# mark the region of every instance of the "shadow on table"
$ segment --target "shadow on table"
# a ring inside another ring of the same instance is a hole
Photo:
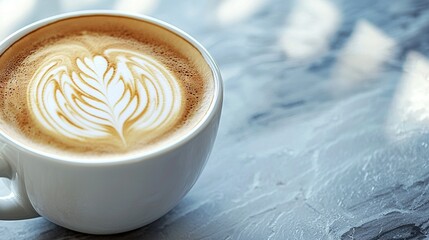
[[[98,240],[111,239],[116,240],[127,239],[193,239],[193,237],[189,235],[190,233],[189,225],[198,226],[192,230],[196,230],[196,234],[191,234],[197,239],[203,236],[197,236],[199,223],[212,218],[206,214],[208,210],[204,207],[204,203],[200,207],[189,210],[189,206],[196,203],[190,199],[183,199],[179,205],[162,217],[154,222],[141,228],[131,231],[123,233],[110,235],[93,235],[81,233],[64,228],[54,224],[46,220],[41,221],[39,226],[35,226],[41,230],[34,239],[39,240],[66,239],[94,239]],[[216,213],[223,210],[216,206],[209,206],[211,213]],[[186,232],[182,230],[188,225]],[[209,224],[206,228],[210,228]],[[205,232],[205,234],[211,234],[206,232]]]
[[[146,226],[129,232],[111,235],[94,235],[86,234],[74,231],[61,227],[50,222],[46,221],[49,229],[45,231],[35,238],[37,240],[42,240],[61,239],[65,238],[80,239],[101,239],[99,240],[108,239],[140,239],[144,237],[146,239],[157,239],[160,234],[156,232],[157,227],[161,221],[162,222],[165,217],[162,218]]]
[[[161,224],[166,221],[170,217],[164,216],[153,223],[138,229],[131,231],[123,233],[110,235],[94,235],[86,234],[74,231],[61,227],[50,222],[46,220],[46,225],[44,226],[50,230],[43,231],[40,235],[35,238],[35,240],[47,240],[68,238],[77,239],[101,239],[99,240],[108,239],[118,240],[123,239],[140,239],[144,237],[144,239],[159,239],[159,236],[163,234],[158,230]]]

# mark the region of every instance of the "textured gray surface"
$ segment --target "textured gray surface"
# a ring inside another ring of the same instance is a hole
[[[96,237],[73,232],[56,226],[41,218],[12,222],[0,221],[0,239],[227,239],[425,239],[429,231],[429,167],[428,163],[429,129],[429,53],[429,2],[422,0],[362,0],[358,1],[338,0],[288,0],[156,1],[120,1],[90,1],[0,0],[0,36],[3,37],[22,26],[41,18],[67,11],[100,8],[119,8],[148,14],[174,24],[194,36],[205,45],[219,63],[225,82],[225,100],[219,135],[210,160],[198,182],[187,196],[168,214],[150,225],[135,231],[114,236]]]

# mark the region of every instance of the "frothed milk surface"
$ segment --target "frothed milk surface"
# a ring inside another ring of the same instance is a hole
[[[213,81],[211,72],[200,53],[184,39],[158,26],[139,20],[129,18],[99,15],[79,17],[59,21],[32,32],[22,38],[0,55],[0,117],[2,130],[25,144],[53,153],[82,155],[88,157],[152,151],[185,134],[198,123],[209,107],[213,89]]]

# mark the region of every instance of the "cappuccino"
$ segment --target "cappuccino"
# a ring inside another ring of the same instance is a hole
[[[116,16],[93,15],[71,18],[55,22],[29,33],[3,52],[0,57],[0,126],[4,132],[26,145],[40,148],[48,152],[93,156],[153,151],[162,146],[183,136],[199,123],[211,104],[213,88],[213,77],[210,69],[200,52],[183,38],[163,28],[145,21]]]

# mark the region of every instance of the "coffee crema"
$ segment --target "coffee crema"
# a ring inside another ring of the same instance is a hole
[[[153,150],[185,134],[200,121],[210,105],[213,88],[213,77],[210,69],[197,49],[181,37],[165,29],[145,21],[122,17],[98,15],[77,17],[58,21],[27,34],[4,52],[0,57],[0,115],[2,130],[26,144],[54,153],[81,154],[88,156],[96,156],[102,154],[120,154]]]

